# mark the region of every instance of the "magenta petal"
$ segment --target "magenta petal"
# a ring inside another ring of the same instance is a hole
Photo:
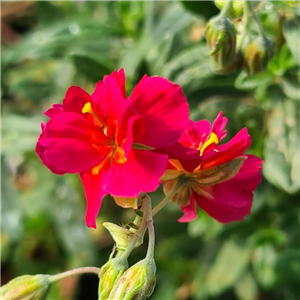
[[[88,227],[96,228],[96,218],[100,209],[102,202],[103,197],[107,194],[103,189],[102,186],[102,178],[101,174],[97,175],[93,175],[90,171],[87,171],[80,174],[80,177],[82,181],[84,188],[87,204],[86,215],[85,220]]]
[[[150,77],[144,76],[134,89],[129,99],[133,106],[141,116],[145,125],[145,133],[136,142],[157,148],[166,147],[176,142],[182,133],[189,119],[189,115],[188,104],[180,86],[176,85],[161,77]]]
[[[47,161],[56,168],[63,171],[71,173],[79,173],[86,170],[90,169],[100,164],[103,158],[95,148],[85,142],[79,140],[71,139],[47,138],[47,140],[43,141],[43,145],[46,149],[44,153],[44,157],[46,161]]]
[[[161,177],[166,169],[168,158],[166,155],[159,154],[148,151],[140,150],[131,150],[127,163],[121,164],[113,162],[105,178],[105,182],[104,189],[113,195],[123,197],[134,197],[138,196],[140,192],[151,192],[156,190],[159,185],[159,181]]]
[[[223,139],[226,135],[227,131],[225,129],[228,119],[225,117],[223,117],[223,113],[221,111],[216,118],[212,126],[211,131],[212,132],[214,132],[217,136],[219,140],[219,141]]]
[[[179,219],[178,218],[178,222],[189,222],[193,220],[197,217],[197,214],[195,204],[195,200],[193,194],[193,192],[190,199],[190,204],[186,206],[181,207],[182,212],[183,210],[184,215]]]
[[[97,127],[86,119],[81,115],[71,112],[70,112],[57,115],[47,122],[45,131],[48,138],[56,138],[77,139],[88,143],[92,143],[98,146],[109,144],[111,140]]]
[[[109,78],[113,78],[117,85],[119,90],[120,90],[123,97],[124,98],[126,99],[126,91],[125,87],[126,79],[124,71],[124,69],[120,69],[119,71],[114,71],[109,75],[104,77],[106,78],[111,77]],[[95,89],[91,96],[95,103],[99,104],[100,106],[103,101],[107,101],[104,99],[103,98],[103,81],[101,80],[97,82],[95,86]]]
[[[54,104],[51,108],[44,112],[44,114],[50,118],[52,118],[57,115],[64,112],[63,106],[60,104]]]
[[[227,162],[239,156],[242,156],[246,150],[250,147],[252,141],[250,136],[247,131],[247,128],[244,128],[238,132],[228,143],[218,146],[214,149],[217,151],[209,151],[203,155],[203,160],[202,169],[207,168],[207,166],[213,164],[214,166],[222,164]]]
[[[194,122],[190,120],[185,129],[179,140],[180,143],[186,147],[192,148],[195,149],[199,148],[199,144],[203,145],[205,142],[210,132],[210,122],[207,120],[203,120],[195,122]]]
[[[80,114],[82,114],[82,109],[87,102],[92,102],[92,99],[89,94],[80,87],[76,86],[71,86],[67,91],[65,97],[63,101],[63,107],[65,112],[72,112]]]
[[[195,198],[200,208],[207,212],[211,216],[222,223],[226,223],[234,221],[241,221],[244,217],[250,213],[253,197],[253,192],[261,180],[260,165],[263,162],[258,158],[254,156],[248,156],[243,165],[239,173],[234,178],[223,183],[208,187],[201,187],[213,197],[211,200],[199,195],[195,195]]]
[[[38,140],[36,145],[36,149],[35,149],[37,154],[40,158],[43,164],[50,169],[50,171],[56,174],[61,175],[65,174],[67,172],[60,170],[54,166],[51,162],[46,160],[45,155],[46,147],[43,146],[43,142],[45,142],[46,137],[44,132],[46,124],[44,123],[41,124],[42,130],[42,132]]]

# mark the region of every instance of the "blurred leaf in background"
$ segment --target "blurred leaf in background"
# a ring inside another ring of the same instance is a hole
[[[157,234],[156,256],[157,264],[157,286],[151,299],[206,300],[253,300],[297,300],[300,292],[300,239],[299,116],[300,95],[299,84],[299,1],[256,1],[255,10],[268,36],[274,43],[274,55],[265,71],[252,76],[240,70],[226,74],[216,72],[204,38],[205,27],[208,20],[220,12],[213,1],[28,1],[13,2],[1,2],[2,30],[1,80],[2,110],[2,170],[1,250],[2,284],[19,275],[41,273],[58,273],[71,268],[89,265],[101,266],[109,256],[113,241],[101,224],[105,222],[125,223],[132,220],[134,212],[117,207],[109,196],[105,199],[97,220],[97,230],[87,228],[84,221],[85,201],[79,178],[75,175],[56,176],[41,164],[34,151],[35,145],[40,132],[40,122],[47,120],[41,113],[54,103],[61,103],[69,86],[79,85],[91,93],[96,82],[115,69],[125,67],[128,91],[145,74],[163,76],[181,85],[189,101],[192,119],[214,119],[221,109],[228,118],[228,139],[246,125],[253,139],[250,151],[264,159],[263,181],[255,193],[252,212],[243,222],[223,225],[210,218],[203,212],[199,212],[198,218],[189,224],[177,223],[182,212],[174,205],[165,206],[164,212],[154,217]],[[82,275],[81,278],[66,280],[52,288],[48,299],[97,299],[97,278]],[[141,247],[136,249],[130,263],[134,263],[144,256],[146,249]],[[154,204],[163,196],[161,190],[151,194]],[[237,19],[235,24],[239,33],[242,19]]]

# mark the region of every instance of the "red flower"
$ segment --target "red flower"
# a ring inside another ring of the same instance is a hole
[[[184,183],[175,195],[172,200],[180,205],[184,215],[178,220],[181,222],[187,222],[192,220],[197,217],[195,203],[211,216],[220,222],[225,223],[240,220],[250,213],[254,191],[261,180],[261,172],[260,172],[262,161],[257,156],[243,154],[251,145],[251,139],[246,128],[243,129],[226,144],[220,145],[218,144],[226,135],[225,127],[227,122],[227,118],[223,117],[221,111],[211,127],[207,120],[195,122],[190,121],[179,141],[183,146],[200,151],[198,159],[172,159],[170,160],[166,171],[162,178],[164,185],[164,191],[166,195],[174,188],[179,180]]]
[[[84,187],[87,200],[86,222],[88,226],[95,227],[95,219],[101,206],[102,198],[108,193],[112,194],[119,205],[126,207],[135,207],[136,203],[135,199],[141,191],[148,192],[154,191],[158,187],[160,178],[166,169],[168,157],[162,149],[161,153],[159,148],[165,148],[177,142],[188,121],[188,105],[185,97],[180,87],[161,77],[150,77],[144,76],[134,89],[131,96],[127,99],[125,88],[125,75],[122,68],[119,72],[114,72],[97,83],[94,92],[90,95],[79,87],[72,86],[68,90],[62,105],[56,104],[44,113],[51,118],[46,124],[42,123],[42,132],[36,146],[36,151],[44,164],[53,172],[57,174],[72,173],[79,173]]]

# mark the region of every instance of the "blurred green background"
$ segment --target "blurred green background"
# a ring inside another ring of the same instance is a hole
[[[115,69],[125,67],[128,95],[143,74],[163,76],[182,86],[190,105],[191,119],[214,119],[221,109],[228,118],[228,139],[246,126],[253,139],[250,152],[264,159],[263,181],[255,192],[252,213],[241,222],[223,225],[199,211],[199,218],[188,224],[181,224],[176,221],[182,215],[178,207],[170,205],[155,217],[156,241],[157,285],[151,300],[289,300],[298,299],[300,292],[300,239],[299,122],[299,6],[296,1],[259,1],[256,11],[262,21],[266,33],[275,43],[274,56],[265,72],[250,77],[243,70],[229,74],[216,73],[203,36],[207,21],[220,12],[212,1],[101,2],[97,1],[25,1],[19,2],[1,1],[2,52],[1,61],[2,122],[2,165],[1,256],[2,284],[19,275],[42,273],[54,274],[72,268],[90,265],[100,266],[106,262],[114,242],[101,224],[106,221],[122,224],[133,220],[133,212],[117,206],[111,198],[105,199],[98,218],[96,230],[87,228],[84,221],[85,199],[79,178],[75,175],[58,176],[51,173],[40,161],[34,151],[36,141],[40,133],[40,122],[47,120],[41,113],[54,103],[61,103],[67,88],[72,85],[79,85],[91,93],[96,82]],[[53,286],[48,299],[97,299],[97,276],[85,275],[78,278],[69,278]],[[147,248],[143,246],[134,251],[130,259],[131,265],[144,257]],[[156,204],[163,196],[160,190],[150,196]]]

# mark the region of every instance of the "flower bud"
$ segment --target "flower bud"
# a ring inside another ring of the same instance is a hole
[[[270,40],[265,37],[260,37],[248,44],[244,49],[244,61],[245,67],[248,73],[252,75],[263,71],[267,68],[269,62],[273,55],[272,44]]]
[[[106,264],[101,267],[99,274],[99,278],[98,299],[101,300],[108,299],[108,296],[112,289],[114,285],[117,281],[128,268],[128,264],[127,260],[120,257],[110,259]]]
[[[116,299],[129,300],[144,300],[148,298],[153,292],[156,282],[155,276],[156,270],[154,259],[149,259],[145,259],[140,261],[134,265],[130,268],[121,276],[109,295],[108,299],[112,300]]]
[[[210,54],[213,58],[217,65],[220,70],[223,70],[234,62],[236,53],[236,31],[234,26],[228,18],[219,16],[210,20],[207,26],[206,32],[205,33],[208,46],[211,50]]]
[[[232,1],[231,6],[228,13],[230,17],[234,18],[241,17],[243,13],[243,9],[244,1]],[[229,1],[227,0],[225,1],[214,1],[216,6],[221,10],[223,8],[225,3]]]
[[[5,285],[1,287],[1,292],[0,292],[2,300],[45,300],[50,289],[51,284],[49,275],[25,275],[16,278],[12,280]]]

